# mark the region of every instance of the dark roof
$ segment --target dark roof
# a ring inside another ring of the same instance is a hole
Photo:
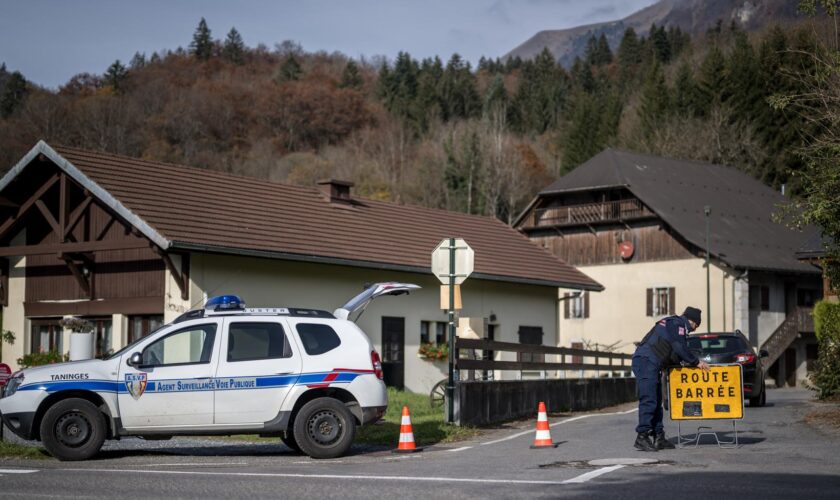
[[[498,219],[358,198],[353,198],[352,204],[328,201],[318,188],[301,187],[203,169],[149,161],[64,147],[52,148],[42,141],[0,181],[0,192],[36,155],[42,152],[87,188],[164,249],[218,252],[430,273],[431,252],[443,237],[463,237],[475,250],[475,277],[479,278],[590,290],[604,289],[600,284],[531,242],[522,234]]]
[[[793,230],[770,219],[787,199],[779,193],[746,174],[727,166],[652,156],[610,149],[606,149],[548,187],[540,193],[540,197],[575,191],[624,186],[660,217],[688,242],[701,249],[705,248],[705,227],[704,206],[710,206],[711,253],[730,265],[737,268],[814,273],[819,272],[812,265],[796,260],[796,250],[816,231],[811,227],[802,232]]]
[[[826,250],[825,250],[828,240],[821,233],[817,232],[812,235],[796,252],[796,257],[799,259],[803,259],[820,258],[825,256]]]

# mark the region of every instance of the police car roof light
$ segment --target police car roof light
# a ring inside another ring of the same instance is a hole
[[[221,295],[223,296],[218,296],[208,299],[205,305],[205,309],[209,309],[218,311],[223,310],[229,310],[244,309],[245,303],[241,298],[235,295]]]

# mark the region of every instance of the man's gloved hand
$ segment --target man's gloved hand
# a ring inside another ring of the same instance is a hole
[[[698,364],[696,366],[702,370],[704,371],[708,371],[710,370],[710,366],[707,362],[700,360]]]

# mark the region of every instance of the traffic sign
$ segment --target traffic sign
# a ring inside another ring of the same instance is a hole
[[[10,377],[11,377],[12,371],[9,365],[4,363],[0,363],[0,387],[4,386],[7,382]]]
[[[454,238],[455,266],[455,285],[461,285],[474,270],[474,250],[461,238]],[[432,271],[438,278],[442,284],[448,285],[450,282],[449,278],[450,268],[450,239],[448,238],[442,240],[432,252]]]
[[[668,375],[670,415],[673,420],[742,419],[744,405],[742,375],[742,365],[712,365],[707,373],[698,368],[691,367],[673,368]]]

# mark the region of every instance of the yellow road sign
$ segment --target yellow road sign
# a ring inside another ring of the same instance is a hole
[[[668,377],[670,417],[674,420],[740,419],[742,419],[744,404],[743,398],[742,365],[713,365],[708,373],[696,368],[690,367],[675,368],[670,371]]]

